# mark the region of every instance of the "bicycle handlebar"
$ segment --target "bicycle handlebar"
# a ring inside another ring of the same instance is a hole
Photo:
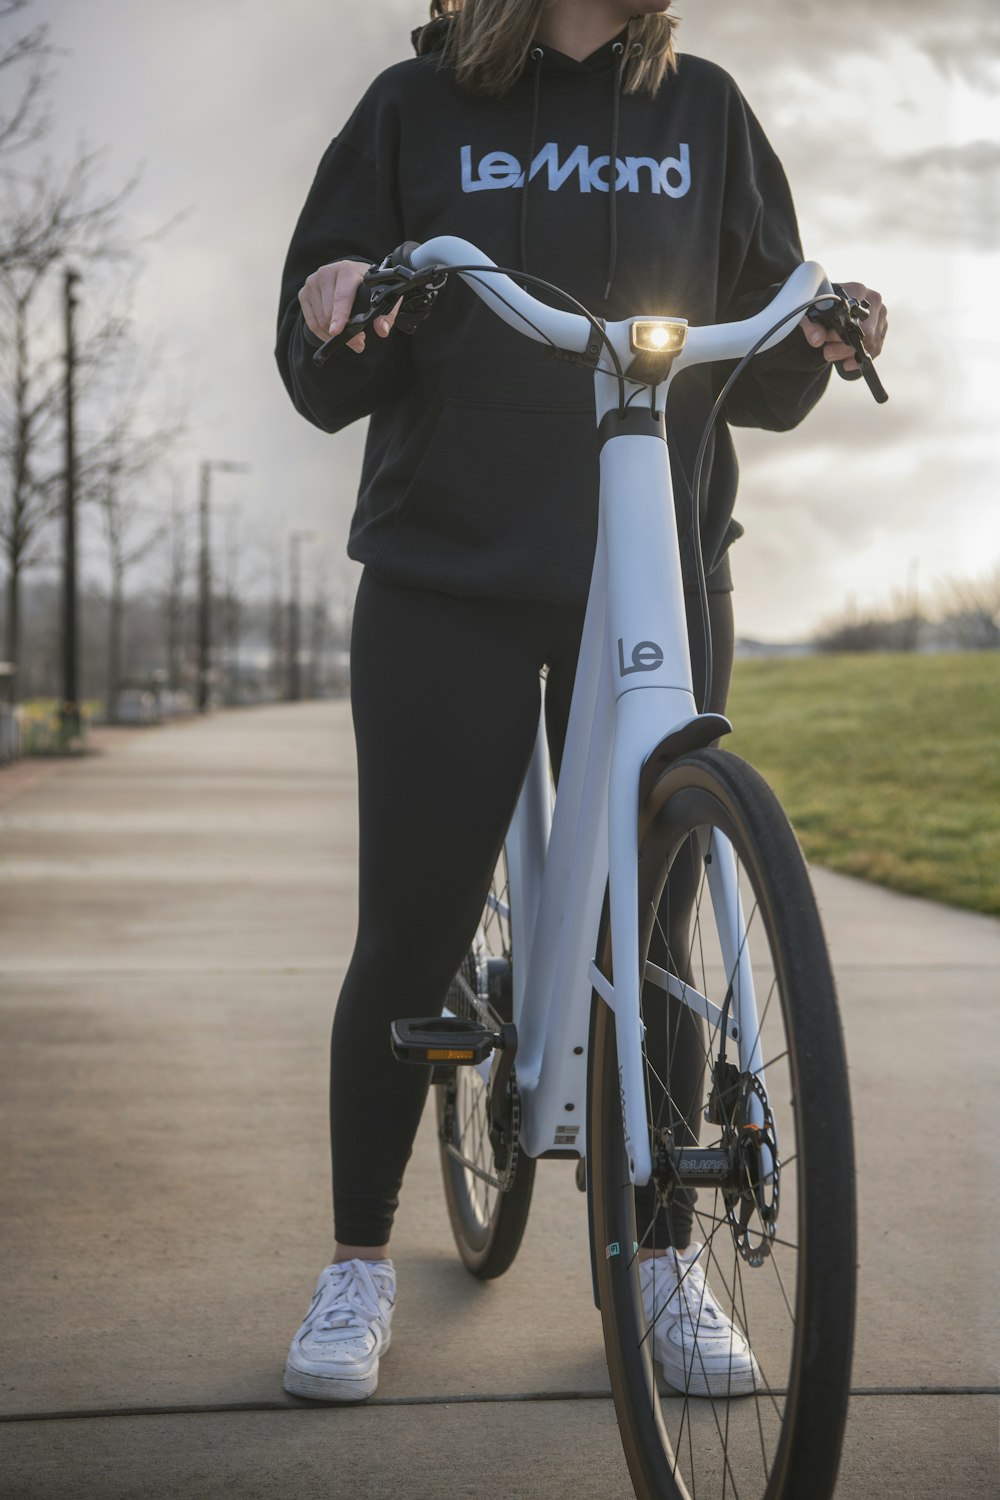
[[[545,343],[574,354],[584,354],[591,337],[591,325],[579,314],[554,308],[534,297],[505,274],[497,274],[497,264],[471,243],[453,236],[439,236],[414,247],[409,256],[410,264],[418,271],[439,266],[445,270],[479,266],[492,271],[488,277],[476,277],[474,270],[461,269],[458,273],[477,295],[506,323],[535,341]]]
[[[433,272],[454,272],[508,325],[533,340],[581,358],[593,350],[594,325],[582,314],[561,310],[537,299],[502,271],[478,247],[459,237],[439,236],[420,244],[408,242],[365,277],[372,294],[372,306],[353,315],[342,331],[315,351],[314,362],[321,366],[332,352],[364,329],[402,294],[411,277],[415,291],[423,296],[417,316],[425,315],[433,298],[422,291],[430,285],[433,293],[442,283],[432,283]],[[755,316],[735,322],[689,327],[684,347],[673,360],[672,374],[694,364],[740,359],[759,343],[759,353],[771,348],[787,336],[787,323],[806,312],[824,322],[839,312],[841,301],[818,262],[807,261],[794,270],[772,301]],[[605,324],[604,335],[623,365],[630,363],[629,333],[634,317]],[[857,332],[860,369],[878,400],[886,399],[871,362],[864,355]],[[830,299],[830,310],[821,316],[812,303]]]

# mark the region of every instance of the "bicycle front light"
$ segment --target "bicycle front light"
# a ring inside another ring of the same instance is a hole
[[[629,333],[630,348],[634,357],[625,373],[629,378],[653,384],[665,379],[669,372],[673,360],[684,348],[688,326],[686,320],[671,318],[637,319],[630,324]]]

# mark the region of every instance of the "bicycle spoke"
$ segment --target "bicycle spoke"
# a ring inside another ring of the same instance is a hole
[[[655,1312],[653,1320],[648,1325],[645,1333],[640,1341],[640,1348],[652,1332],[655,1324],[666,1310],[666,1304]],[[682,1287],[688,1273],[684,1271],[678,1278],[678,1287]],[[708,1238],[707,1245],[718,1231],[717,1227]],[[719,1223],[719,1227],[729,1222],[722,1219]],[[682,1309],[685,1305],[682,1297],[681,1302]]]
[[[786,1292],[783,1279],[777,1261],[772,1257],[770,1257],[771,1264],[775,1274],[789,1317],[791,1325],[794,1328],[796,1324],[796,1319]]]
[[[711,1242],[719,1230],[715,1229],[704,1247],[709,1252],[709,1264],[713,1263],[726,1292],[728,1300],[734,1315],[734,1322],[738,1320],[738,1313],[736,1308],[734,1291],[730,1289],[718,1258],[715,1254]],[[766,1391],[770,1396],[776,1412],[780,1419],[781,1413],[773,1396],[771,1386],[758,1357],[758,1367],[764,1380]],[[748,1328],[745,1323],[740,1326],[740,1331],[744,1338],[750,1343],[750,1334]],[[697,1209],[694,1209],[695,1217],[699,1217]]]
[[[724,1450],[728,1453],[729,1447],[729,1430],[731,1407],[732,1359],[732,1333],[730,1337],[729,1364],[727,1375],[727,1392],[725,1422],[725,1433],[723,1441]],[[722,1500],[726,1500],[727,1476],[727,1470],[723,1471],[723,1485]],[[735,1281],[736,1269],[735,1263],[738,1258],[738,1251],[734,1249],[734,1268],[733,1275]]]
[[[764,1466],[766,1481],[770,1480],[770,1467],[768,1463],[759,1398],[755,1381],[754,1396],[754,1403],[761,1448],[762,1459]],[[739,1279],[741,1299],[744,1315],[746,1321],[746,1307],[741,1268],[736,1264],[736,1271]]]
[[[821,1333],[825,1348],[845,1344],[827,1300],[799,1302],[804,1293],[800,1224],[832,1179],[844,1208],[844,1175],[829,1150],[814,1161],[815,1132],[803,1140],[803,1120],[827,1102],[805,1048],[821,1038],[823,1059],[838,1051],[822,1018],[833,1010],[829,972],[798,851],[787,832],[775,838],[768,821],[774,801],[757,803],[753,772],[730,756],[699,751],[665,774],[674,782],[643,835],[639,868],[642,1083],[654,1170],[648,1188],[631,1189],[620,1125],[619,1082],[612,1020],[602,1019],[597,1042],[610,1048],[596,1099],[618,1142],[594,1178],[607,1203],[622,1203],[624,1216],[597,1222],[609,1241],[633,1238],[635,1249],[598,1276],[606,1334],[643,1285],[647,1306],[622,1314],[618,1369],[632,1371],[626,1386],[609,1361],[622,1436],[638,1495],[721,1500],[757,1500],[777,1482],[776,1462],[790,1424],[817,1420],[833,1433],[843,1416],[802,1385],[799,1340]],[[661,1271],[649,1254],[672,1239],[675,1245],[702,1242],[691,1265],[667,1259]],[[829,1223],[825,1227],[845,1252],[846,1299],[850,1297],[850,1217]],[[814,1474],[794,1458],[794,1493],[808,1493]],[[816,1486],[815,1494],[832,1494],[831,1458]],[[698,1145],[706,1155],[704,1170],[678,1152]],[[739,812],[745,788],[754,809],[749,822]],[[737,1046],[727,1035],[730,1019],[743,1029]],[[657,1378],[645,1402],[650,1358]],[[728,1168],[708,1154],[730,1152]],[[713,1165],[721,1178],[706,1186]]]
[[[747,1055],[752,1056],[760,1042],[771,1001],[777,991],[777,976],[775,976],[771,983],[763,1010],[759,1018],[757,1030],[752,1046],[747,1049]]]
[[[767,1070],[775,1065],[789,1056],[789,1049],[785,1048],[780,1052],[763,1063],[760,1071],[766,1074]]]

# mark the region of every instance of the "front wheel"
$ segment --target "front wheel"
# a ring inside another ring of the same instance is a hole
[[[626,1457],[638,1500],[731,1496],[738,1500],[827,1500],[834,1490],[849,1390],[855,1287],[853,1156],[846,1064],[826,946],[803,858],[780,806],[757,772],[732,754],[708,749],[678,760],[657,782],[640,816],[639,935],[646,1110],[654,1169],[650,1184],[634,1189],[629,1182],[612,1011],[595,995],[593,1002],[588,1179],[597,1280],[611,1382]],[[738,880],[740,908],[719,894],[724,865]],[[730,1034],[739,1017],[748,1018],[752,985],[756,1019],[736,1043]],[[608,928],[599,955],[604,974],[613,974]]]

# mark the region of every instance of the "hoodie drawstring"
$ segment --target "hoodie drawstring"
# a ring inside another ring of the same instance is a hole
[[[617,182],[620,99],[623,77],[628,60],[641,54],[643,49],[641,43],[635,41],[627,51],[624,43],[616,42],[612,50],[617,59],[613,85],[611,134],[608,173],[608,257],[604,303],[609,301],[613,288],[617,264]],[[540,86],[544,53],[541,47],[533,46],[529,54],[534,70],[532,117],[529,148],[524,168],[521,190],[519,236],[520,270],[527,271],[527,221],[529,182],[536,144],[540,101]]]
[[[613,87],[611,136],[608,173],[609,215],[609,245],[606,287],[604,293],[605,305],[610,300],[616,272],[617,258],[617,176],[620,96],[624,73],[628,58],[642,54],[642,44],[637,42],[632,45],[627,54],[624,43],[617,42],[612,49],[618,58]]]
[[[542,49],[536,46],[531,49],[529,56],[535,67],[534,76],[532,118],[529,149],[524,168],[521,194],[519,239],[520,257],[520,270],[527,271],[526,246],[528,195],[531,168],[536,144],[539,109],[541,72],[544,54]]]

